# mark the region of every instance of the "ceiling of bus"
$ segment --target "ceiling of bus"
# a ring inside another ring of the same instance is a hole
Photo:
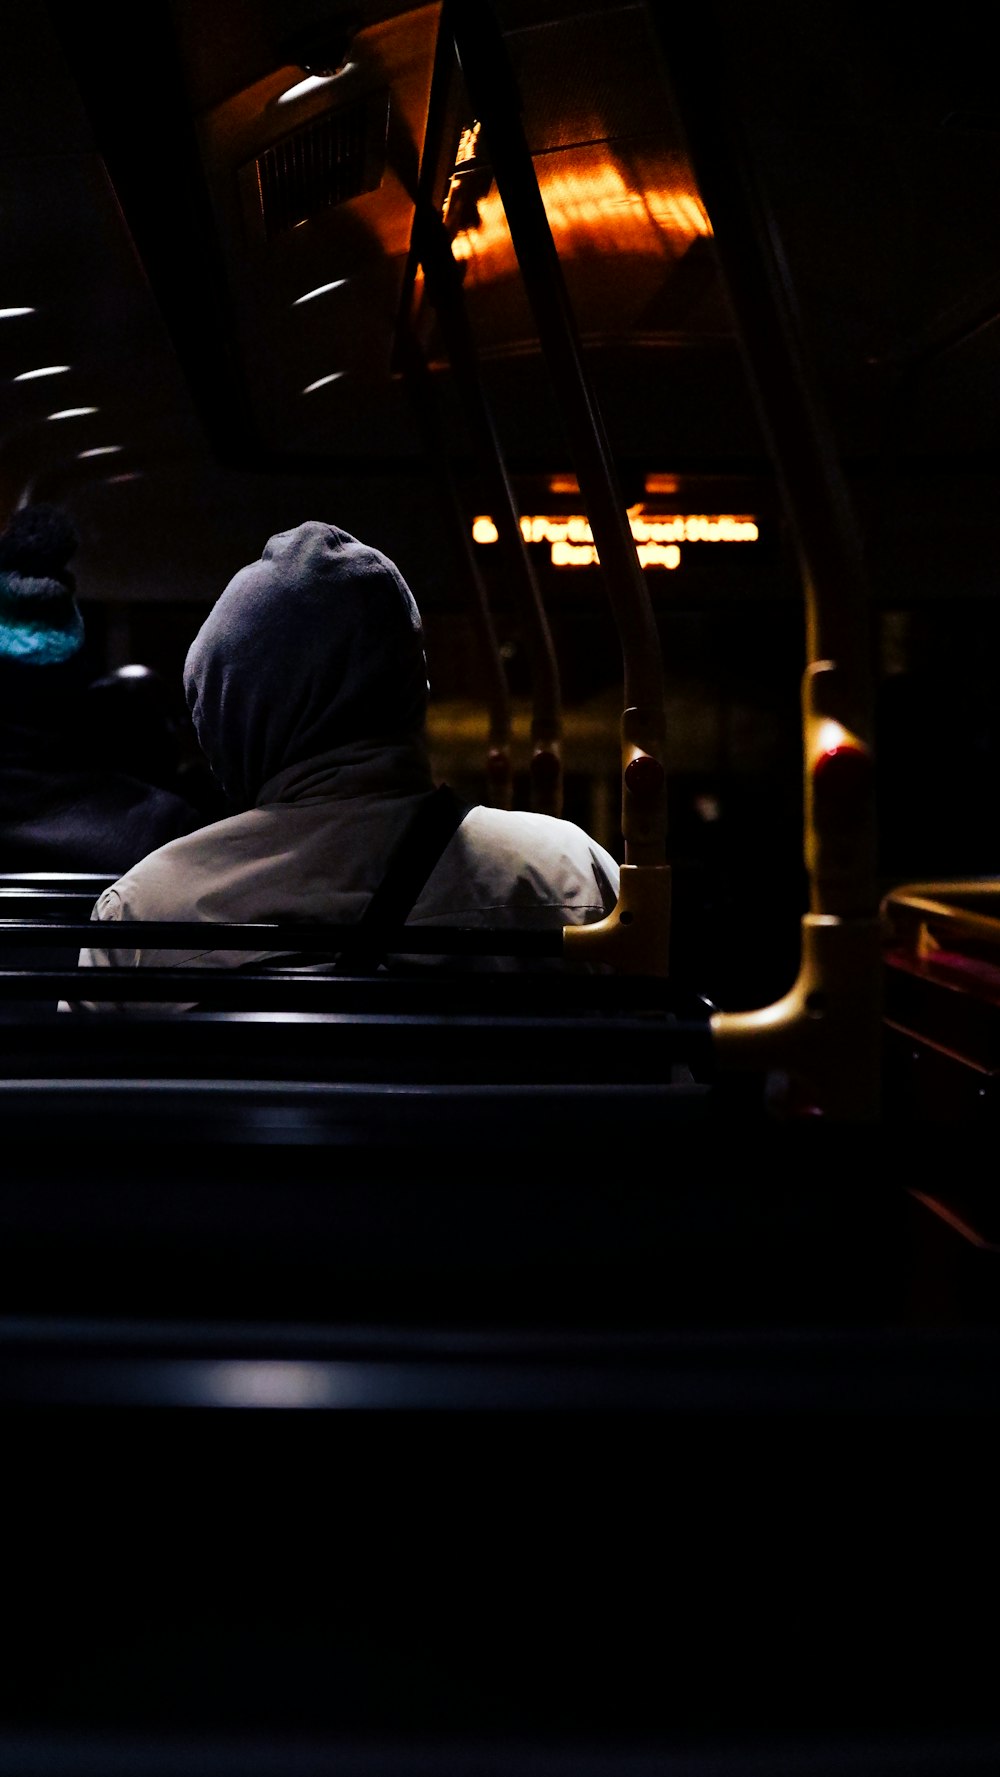
[[[269,532],[333,502],[348,528],[377,522],[383,548],[420,520],[425,437],[401,369],[400,336],[412,324],[431,371],[448,450],[459,469],[476,458],[442,330],[411,252],[416,201],[428,191],[449,235],[487,398],[512,471],[543,474],[572,469],[572,451],[538,356],[537,333],[495,187],[489,149],[459,75],[449,85],[441,141],[428,141],[442,7],[368,0],[145,0],[140,15],[117,0],[7,0],[0,80],[0,200],[4,245],[0,309],[31,311],[0,317],[0,370],[5,386],[0,494],[7,508],[29,496],[64,498],[82,522],[88,585],[124,597],[208,597]],[[767,204],[762,219],[785,265],[834,435],[864,506],[901,539],[893,570],[901,577],[930,503],[964,500],[973,515],[995,469],[1000,405],[997,314],[1000,301],[1000,109],[972,12],[950,9],[946,30],[902,32],[897,8],[715,0],[693,41],[642,0],[505,0],[497,8],[517,80],[524,124],[586,363],[624,486],[638,474],[767,476],[768,456],[714,242],[670,96],[671,55],[705,54],[737,110]],[[878,505],[903,470],[907,493]],[[320,84],[286,98],[311,71]]]

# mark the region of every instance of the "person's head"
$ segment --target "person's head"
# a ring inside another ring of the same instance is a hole
[[[75,597],[75,579],[67,565],[77,549],[80,537],[70,517],[58,507],[42,503],[23,506],[13,514],[0,535],[0,659],[41,666],[62,665],[83,653],[84,625]]]
[[[266,783],[282,771],[355,742],[409,740],[423,733],[428,697],[427,669],[420,613],[401,573],[387,557],[331,524],[309,521],[270,538],[259,560],[241,569],[225,588],[190,646],[184,668],[184,692],[199,743],[232,805],[250,806]]]
[[[154,669],[142,663],[128,663],[90,682],[85,693],[84,710],[86,737],[97,759],[148,783],[173,788],[177,775],[180,755],[180,729],[167,681]]]

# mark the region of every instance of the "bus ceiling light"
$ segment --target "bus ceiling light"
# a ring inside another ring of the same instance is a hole
[[[29,306],[12,306],[0,308],[0,318],[14,318],[31,314],[36,312],[34,308]]]
[[[326,75],[311,75],[289,87],[278,96],[276,103],[283,104],[302,98],[332,82],[337,77],[336,73]],[[345,72],[352,64],[346,64],[345,69],[339,72]]]
[[[12,379],[16,383],[66,373],[70,370],[70,365],[49,365],[20,373]]]
[[[336,381],[344,374],[341,370],[330,374],[317,379],[308,385],[306,385],[302,391],[303,394],[308,394]]]
[[[79,406],[55,411],[47,416],[47,421],[55,421],[78,417],[90,416],[98,412],[99,408],[95,406]]]
[[[79,460],[118,453],[124,448],[119,443],[100,447],[90,448],[77,453]]]
[[[333,291],[343,286],[348,280],[341,278],[319,285],[293,300],[292,306],[298,306],[326,293]]]

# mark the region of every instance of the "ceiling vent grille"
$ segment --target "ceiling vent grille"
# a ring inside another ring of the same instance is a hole
[[[244,170],[253,176],[243,184],[256,195],[256,219],[268,240],[297,226],[324,211],[379,187],[385,170],[388,117],[388,93],[371,96],[351,106],[330,111],[269,146]]]

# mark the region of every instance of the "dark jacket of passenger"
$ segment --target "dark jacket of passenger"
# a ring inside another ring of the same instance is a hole
[[[113,770],[89,757],[83,702],[85,679],[79,655],[63,662],[45,664],[0,658],[0,869],[6,872],[75,871],[119,875],[161,845],[201,826],[204,817],[178,795],[128,776],[126,757],[121,770]]]

